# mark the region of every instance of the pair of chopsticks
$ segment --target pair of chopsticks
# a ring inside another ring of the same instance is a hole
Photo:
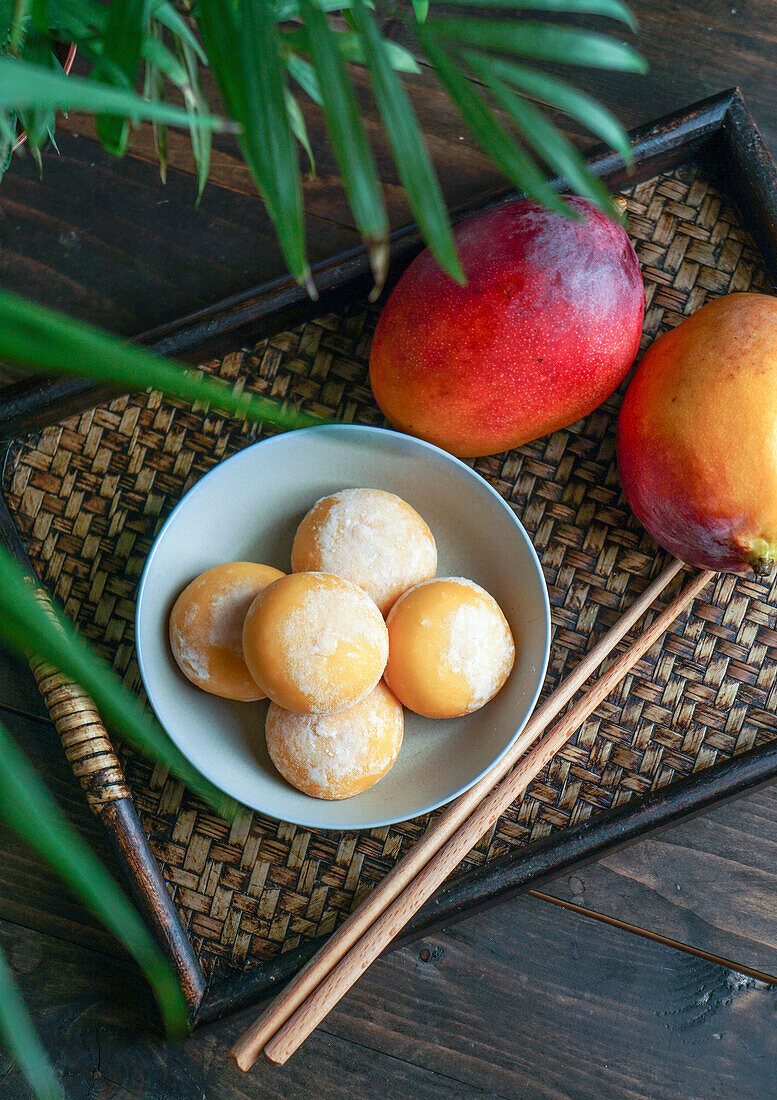
[[[400,862],[391,870],[229,1051],[236,1064],[246,1072],[262,1051],[270,1063],[282,1065],[308,1037],[365,970],[543,768],[708,583],[714,573],[705,570],[694,575],[678,595],[591,686],[583,697],[546,733],[549,726],[683,566],[673,559],[658,577],[608,631],[550,697],[536,711],[505,757],[480,781],[448,807]]]

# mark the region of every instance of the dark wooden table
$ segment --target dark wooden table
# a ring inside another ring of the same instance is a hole
[[[0,938],[72,1098],[310,1097],[720,1097],[777,1095],[777,790],[766,788],[549,884],[542,894],[515,898],[381,959],[285,1070],[260,1066],[247,1078],[225,1063],[224,1052],[246,1019],[231,1022],[175,1047],[162,1042],[148,1011],[149,994],[119,947],[14,838],[5,833],[0,863]],[[145,130],[123,162],[109,159],[91,139],[88,120],[71,115],[60,138],[61,156],[47,155],[42,184],[29,163],[16,163],[0,188],[0,277],[3,285],[130,335],[283,272],[268,222],[229,140],[218,141],[212,183],[198,209],[184,141],[174,145],[167,188],[159,184]],[[738,83],[773,154],[777,155],[777,23],[769,0],[732,0],[725,4],[636,0],[641,46],[652,64],[647,78],[588,73],[580,78],[631,126]],[[74,823],[110,864],[106,840],[90,817],[43,711],[30,673],[0,652],[0,715],[23,744]],[[426,73],[411,80],[415,100],[450,201],[460,201],[499,182]],[[319,178],[308,187],[308,231],[312,257],[321,260],[357,242],[331,157],[319,140]],[[385,146],[378,144],[393,225],[408,218]],[[27,1097],[27,1089],[9,1058],[0,1052],[0,1100]]]

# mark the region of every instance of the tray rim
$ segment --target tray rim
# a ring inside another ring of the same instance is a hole
[[[464,917],[502,898],[525,890],[724,801],[739,796],[777,777],[777,740],[731,758],[523,848],[450,880],[414,918],[392,948]],[[770,276],[777,282],[777,171],[738,89],[728,89],[630,132],[635,169],[629,170],[619,155],[598,148],[588,158],[592,170],[612,186],[635,183],[704,153],[722,166],[729,194],[737,204],[766,261]],[[130,798],[102,814],[136,898],[185,985],[194,1027],[211,1023],[273,995],[317,950],[322,940],[311,940],[267,963],[255,964],[241,972],[207,983],[170,896]],[[158,351],[188,359],[211,355],[249,335],[254,340],[339,307],[371,286],[367,253],[360,247],[336,257],[315,269],[321,298],[315,304],[288,278],[245,291],[136,338]],[[0,391],[0,466],[5,467],[17,437],[98,402],[116,392],[83,381],[31,379]],[[421,245],[417,227],[409,226],[392,233],[392,255],[387,290]],[[0,491],[0,533],[17,556],[26,560],[26,549]],[[452,212],[455,220],[509,198],[516,192],[506,188],[480,195]]]

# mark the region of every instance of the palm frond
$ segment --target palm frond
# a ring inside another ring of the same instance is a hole
[[[148,101],[134,91],[116,88],[109,85],[52,71],[14,59],[0,57],[0,109],[18,111],[32,108],[72,110],[81,110],[94,113],[102,112],[126,116],[133,120],[145,119],[177,126],[188,126],[190,121],[185,110],[168,103],[156,103]],[[235,130],[234,124],[224,119],[208,114],[200,117],[200,124],[214,130]]]
[[[249,0],[236,11],[229,0],[200,0],[197,11],[200,28],[215,78],[231,116],[242,124],[241,149],[274,223],[280,244],[292,274],[314,293],[306,251],[300,171],[284,95],[285,79],[281,62],[277,26],[268,0]]]
[[[68,822],[7,731],[0,724],[0,758],[4,762],[0,772],[0,818],[56,871],[74,894],[116,935],[141,968],[153,990],[167,1031],[171,1036],[182,1037],[188,1033],[188,1009],[176,977],[128,898]]]
[[[180,43],[188,46],[203,64],[207,64],[207,56],[184,16],[167,0],[151,0],[149,11],[150,18],[165,26]]]
[[[143,88],[143,98],[153,102],[162,102],[164,98],[164,80],[162,71],[155,65],[149,62],[145,68]],[[153,122],[152,129],[155,149],[162,181],[166,183],[167,153],[168,146],[167,135],[167,126],[161,123]],[[158,28],[152,28],[152,34],[159,35]]]
[[[545,118],[541,111],[507,87],[491,69],[484,55],[467,50],[464,55],[472,72],[488,86],[500,106],[510,117],[525,145],[531,148],[575,192],[609,213],[615,219],[618,215],[606,187],[588,171],[584,158],[560,130]]]
[[[129,90],[133,89],[139,73],[141,54],[147,28],[149,0],[111,0],[103,35],[101,56],[92,74],[98,80],[103,79],[109,83],[115,82]],[[129,120],[125,117],[101,114],[97,118],[97,132],[104,147],[117,155],[123,155],[127,146],[129,130]]]
[[[286,107],[292,132],[300,145],[304,150],[308,158],[309,170],[311,178],[315,178],[315,157],[310,141],[304,116],[298,101],[288,88],[285,91]]]
[[[324,13],[314,0],[300,0],[300,8],[307,33],[309,52],[316,70],[321,91],[323,111],[328,133],[357,225],[367,246],[377,291],[383,286],[388,262],[388,218],[375,164],[367,139],[360,109],[334,34]]]
[[[632,155],[626,131],[614,115],[592,97],[559,78],[529,67],[516,61],[489,56],[488,62],[491,73],[520,91],[523,95],[565,114],[577,121],[616,151],[627,161],[631,159]]]
[[[534,160],[517,144],[500,123],[471,81],[462,73],[460,67],[433,34],[428,32],[428,23],[417,27],[415,33],[424,52],[435,69],[443,85],[481,147],[513,183],[527,195],[558,214],[569,215],[570,209],[550,186]]]
[[[447,4],[494,9],[506,8],[517,11],[521,10],[539,12],[548,12],[581,15],[593,15],[605,17],[621,22],[634,31],[638,28],[636,19],[626,5],[617,0],[446,0]]]
[[[442,192],[414,113],[402,84],[397,76],[374,18],[361,0],[354,0],[352,14],[355,26],[363,42],[364,53],[371,73],[375,98],[389,138],[397,167],[411,207],[423,234],[440,266],[461,284],[465,281],[459,260]]]
[[[514,53],[526,58],[629,72],[644,73],[647,68],[645,60],[631,47],[608,36],[575,27],[522,20],[484,20],[471,17],[446,16],[427,20],[423,28],[431,35],[457,46],[470,46],[502,53]]]
[[[201,197],[209,174],[212,148],[211,131],[201,125],[201,118],[208,114],[208,106],[199,83],[196,52],[185,39],[181,38],[176,42],[176,51],[187,73],[187,84],[182,87],[185,100],[187,114],[190,120],[189,126],[193,157],[197,175],[198,191],[197,202]]]
[[[188,402],[206,402],[230,416],[268,423],[285,430],[321,423],[321,419],[256,395],[236,392],[221,380],[196,376],[175,363],[137,346],[128,345],[98,329],[4,291],[0,289],[0,360],[30,370],[93,378],[127,392],[154,388]]]

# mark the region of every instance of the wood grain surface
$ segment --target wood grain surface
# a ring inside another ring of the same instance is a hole
[[[72,1100],[245,1100],[249,1098],[389,1100],[459,1098],[657,1100],[730,1098],[739,1095],[743,1079],[752,1100],[774,1097],[777,991],[733,971],[525,898],[515,900],[381,960],[295,1058],[280,1070],[259,1062],[247,1076],[226,1062],[222,1054],[245,1020],[238,1019],[177,1045],[163,1043],[154,1032],[143,988],[132,965],[15,925],[0,924],[0,936]],[[0,1100],[27,1100],[29,1094],[7,1056],[0,1054]]]

